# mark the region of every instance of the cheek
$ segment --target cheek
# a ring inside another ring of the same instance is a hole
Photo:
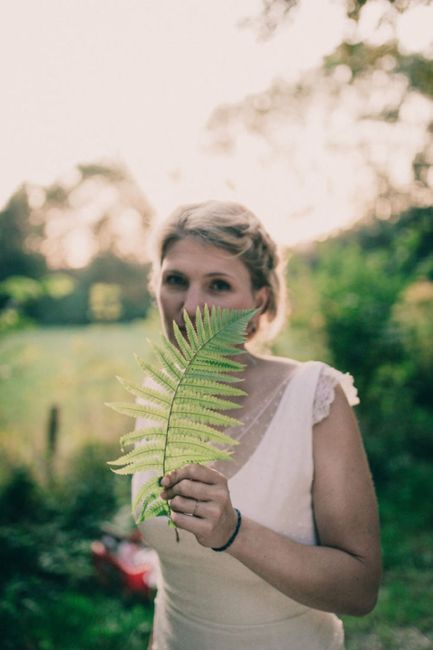
[[[163,320],[167,326],[171,326],[172,321],[176,319],[177,313],[179,310],[179,298],[171,293],[166,291],[162,288],[157,296],[157,304],[159,312]]]
[[[164,292],[159,291],[156,296],[156,300],[158,309],[161,315],[165,318],[166,318],[167,314],[171,311],[170,304],[170,302],[164,294]]]
[[[255,305],[255,299],[249,287],[243,290],[239,290],[234,296],[233,294],[232,300],[234,308],[243,309],[249,309]]]

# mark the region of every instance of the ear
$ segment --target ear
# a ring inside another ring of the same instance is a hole
[[[248,338],[250,339],[254,337],[259,327],[261,314],[265,313],[267,309],[269,298],[269,287],[262,287],[254,292],[255,304],[255,308],[258,309],[258,313],[250,320],[248,331]]]
[[[259,289],[255,293],[255,308],[259,309],[259,313],[262,314],[266,312],[269,300],[269,288],[265,286]]]

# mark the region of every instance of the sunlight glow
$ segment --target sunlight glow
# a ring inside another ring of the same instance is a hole
[[[22,181],[44,186],[69,174],[71,187],[76,181],[75,164],[103,159],[122,161],[130,169],[160,219],[180,203],[216,198],[240,201],[258,213],[281,242],[292,243],[318,237],[359,217],[372,190],[368,171],[360,167],[356,151],[330,154],[321,149],[328,126],[323,118],[323,107],[317,106],[317,117],[300,130],[298,125],[277,125],[282,150],[276,156],[265,141],[240,130],[233,156],[220,156],[210,151],[206,124],[215,107],[264,90],[273,79],[295,80],[319,64],[324,55],[333,51],[347,26],[343,0],[303,0],[295,20],[281,26],[273,38],[260,42],[252,30],[238,27],[240,20],[259,13],[262,2],[247,0],[206,3],[195,0],[147,2],[109,0],[71,3],[67,0],[47,0],[42,4],[15,0],[0,25],[0,90],[4,99],[0,107],[0,139],[5,163],[0,180],[0,200],[3,204]],[[417,7],[401,23],[398,31],[406,48],[426,47],[433,8]],[[92,246],[70,230],[70,222],[59,224],[67,238],[70,264],[82,265]],[[375,31],[384,3],[378,0],[362,18],[361,28],[366,37]],[[427,107],[415,104],[404,107],[409,119],[427,119]],[[136,217],[132,214],[120,217],[119,230],[131,238]],[[104,207],[91,201],[79,221],[91,221]],[[334,132],[351,121],[343,109],[335,109]],[[43,197],[36,188],[30,198],[36,209]],[[400,182],[407,182],[406,170],[401,167],[394,172]],[[335,74],[350,81],[350,70],[343,66]],[[72,208],[82,206],[83,197],[71,195]],[[371,96],[371,102],[384,101],[379,91]],[[406,140],[418,138],[415,125]],[[380,141],[375,156],[381,157]]]

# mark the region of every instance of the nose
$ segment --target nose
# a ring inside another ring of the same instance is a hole
[[[204,295],[203,294],[199,287],[190,285],[184,296],[183,308],[194,322],[197,308],[198,306],[201,310],[205,303]]]

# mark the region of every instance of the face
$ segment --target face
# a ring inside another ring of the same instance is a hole
[[[194,324],[197,305],[202,309],[206,303],[209,307],[218,306],[223,308],[244,309],[265,306],[269,290],[265,287],[255,291],[252,287],[248,269],[240,259],[221,248],[206,244],[192,237],[188,237],[170,246],[163,261],[157,288],[157,303],[167,336],[174,343],[172,321],[176,322],[184,335],[183,310],[186,310]]]

